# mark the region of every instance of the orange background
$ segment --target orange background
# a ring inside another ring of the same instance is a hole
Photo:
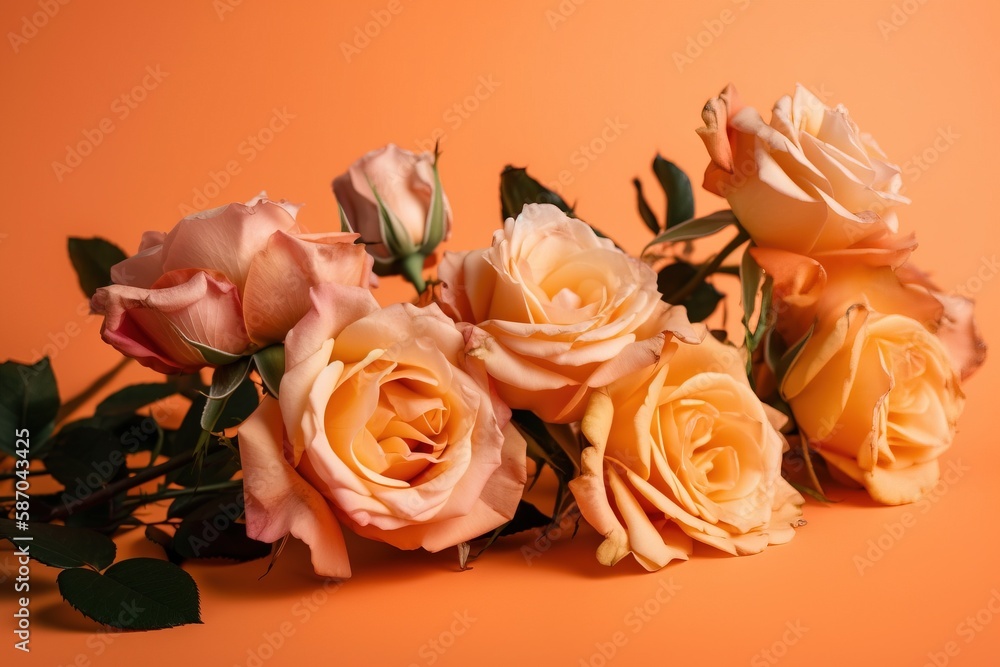
[[[997,134],[1000,8],[986,2],[712,0],[697,2],[571,0],[431,3],[412,0],[290,3],[223,0],[159,4],[42,0],[10,0],[0,10],[5,149],[0,173],[6,194],[0,232],[0,282],[3,286],[2,356],[29,362],[48,352],[66,398],[120,358],[99,340],[99,320],[88,316],[64,249],[67,235],[101,235],[134,252],[143,229],[169,229],[208,189],[207,206],[248,199],[259,191],[307,204],[299,219],[313,231],[337,227],[329,181],[361,153],[391,141],[412,149],[443,134],[441,172],[456,215],[450,249],[483,247],[499,221],[498,174],[505,164],[527,165],[538,178],[559,186],[581,215],[636,252],[648,238],[635,212],[631,177],[642,175],[655,208],[663,207],[648,166],[657,149],[687,170],[697,184],[707,159],[695,129],[703,102],[732,80],[763,113],[799,80],[831,103],[842,102],[903,169],[910,205],[900,219],[922,242],[916,258],[946,287],[973,290],[988,343],[1000,350],[995,260],[1000,240],[995,210]],[[14,650],[9,613],[0,614],[1,659],[50,665],[161,664],[335,664],[403,665],[602,664],[836,665],[847,664],[996,664],[1000,638],[1000,582],[997,566],[1000,452],[994,423],[998,380],[989,364],[966,386],[969,397],[959,436],[942,463],[960,471],[920,505],[871,509],[860,495],[838,491],[842,504],[806,506],[807,524],[791,544],[748,558],[716,557],[706,551],[653,575],[628,560],[609,570],[593,560],[599,538],[586,527],[573,541],[562,538],[528,564],[521,551],[531,540],[508,540],[464,573],[455,573],[453,554],[402,553],[353,540],[354,578],[339,588],[325,588],[311,575],[305,550],[292,547],[263,582],[261,562],[231,568],[197,563],[187,567],[201,585],[204,625],[154,633],[108,635],[57,600],[51,570],[35,565],[31,659]],[[98,143],[70,172],[55,168],[79,142]],[[0,609],[14,609],[12,581],[0,583]],[[381,300],[407,298],[406,289],[385,280]],[[698,191],[700,212],[723,208],[722,200]],[[125,552],[156,554],[153,546],[126,537]],[[877,555],[871,544],[885,552],[859,575],[856,558]],[[664,604],[655,595],[670,581],[679,590]],[[579,149],[593,142],[593,160]],[[129,381],[148,376],[133,368]]]

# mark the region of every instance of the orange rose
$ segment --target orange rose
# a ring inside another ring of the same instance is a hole
[[[780,476],[784,440],[769,420],[783,418],[756,398],[747,381],[739,351],[708,336],[699,346],[669,341],[656,365],[620,379],[592,395],[581,427],[591,445],[583,451],[581,475],[569,484],[585,519],[606,538],[596,553],[601,564],[612,565],[630,553],[648,570],[658,569],[675,559],[688,559],[694,539],[735,555],[758,553],[768,545],[789,542],[801,513],[802,497]]]
[[[939,476],[938,457],[950,446],[964,402],[959,380],[942,343],[917,320],[899,314],[882,314],[858,303],[839,316],[824,319],[793,362],[781,385],[781,393],[792,409],[800,429],[836,476],[862,484],[876,501],[888,504],[912,503],[936,483]]]

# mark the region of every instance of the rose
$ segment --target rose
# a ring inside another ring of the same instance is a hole
[[[938,458],[951,444],[964,400],[959,381],[944,345],[918,320],[898,314],[882,314],[863,304],[854,304],[839,316],[823,318],[791,365],[781,385],[781,393],[791,407],[801,432],[808,438],[810,446],[821,455],[837,478],[851,480],[865,487],[874,500],[886,504],[900,504],[915,501],[939,480]]]
[[[789,542],[801,513],[802,498],[781,476],[780,467],[785,442],[771,423],[771,419],[784,420],[755,396],[746,378],[738,351],[708,336],[699,346],[669,341],[656,365],[615,381],[605,389],[593,393],[581,426],[590,445],[583,450],[580,475],[569,484],[585,519],[606,538],[596,553],[601,564],[612,565],[630,553],[648,570],[658,569],[675,559],[687,559],[695,540],[735,555],[758,553],[770,544]]]
[[[289,333],[286,344],[286,372],[280,384],[279,402],[270,398],[240,427],[239,438],[247,498],[247,534],[256,539],[273,542],[289,532],[310,544],[315,571],[322,575],[344,577],[350,574],[340,523],[361,535],[407,549],[422,547],[433,552],[475,538],[511,520],[525,484],[525,442],[510,422],[507,407],[492,401],[487,376],[474,360],[464,359],[465,338],[434,304],[423,309],[402,303],[380,310],[368,291],[326,284],[314,290],[312,310]]]
[[[179,222],[169,233],[145,232],[137,254],[111,267],[113,285],[98,289],[92,300],[93,311],[105,315],[101,336],[122,353],[162,373],[193,372],[205,366],[219,365],[279,341],[309,308],[309,287],[327,282],[368,286],[372,263],[360,246],[352,244],[358,235],[345,233],[309,234],[294,220],[299,206],[271,201],[263,194],[244,205],[236,203],[190,215]]]
[[[446,253],[440,268],[442,306],[453,318],[476,325],[469,337],[469,353],[483,360],[503,400],[513,408],[534,410],[544,421],[566,423],[581,419],[590,391],[632,371],[655,363],[663,344],[665,330],[691,342],[698,340],[682,307],[667,307],[657,289],[655,273],[647,266],[618,250],[610,240],[598,237],[587,223],[569,217],[553,205],[528,203],[516,220],[508,218],[503,229],[495,232],[491,248],[463,253]]]
[[[929,275],[911,264],[904,264],[896,273],[904,285],[918,286],[928,291],[942,306],[941,315],[935,323],[933,328],[934,332],[944,345],[954,368],[963,381],[972,375],[985,361],[987,348],[974,317],[974,301],[961,295],[945,293],[931,279]]]
[[[736,89],[731,84],[718,97],[708,101],[701,114],[706,126],[698,129],[711,158],[704,177],[704,188],[727,199],[737,218],[757,245],[806,254],[866,245],[868,240],[897,232],[896,206],[910,201],[899,193],[902,185],[899,167],[889,162],[871,136],[860,131],[842,104],[831,109],[801,85],[797,87],[793,97],[783,96],[775,105],[769,125],[754,108],[742,106]]]
[[[367,153],[350,166],[349,170],[333,180],[333,190],[351,228],[360,233],[367,250],[375,257],[377,268],[386,266],[394,261],[418,253],[426,258],[439,243],[450,235],[451,209],[438,178],[435,155],[426,152],[415,154],[389,143],[386,147]]]
[[[871,249],[859,251],[821,253],[812,258],[770,248],[750,248],[754,259],[772,278],[776,328],[790,346],[800,340],[819,319],[842,316],[853,304],[862,304],[882,314],[900,314],[919,321],[942,341],[953,367],[963,380],[971,376],[985,360],[986,347],[974,318],[974,305],[971,300],[956,294],[946,294],[924,273],[910,263],[901,263],[909,256],[912,246]]]

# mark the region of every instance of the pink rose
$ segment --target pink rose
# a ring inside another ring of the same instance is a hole
[[[451,209],[437,176],[435,156],[427,152],[416,154],[391,144],[365,154],[333,181],[334,193],[352,229],[360,233],[362,240],[379,265],[417,253],[428,256],[441,241],[449,238],[451,222]]]
[[[665,305],[657,289],[657,276],[649,267],[616,248],[610,240],[597,236],[589,225],[548,204],[528,204],[516,220],[511,217],[494,236],[491,248],[461,253],[446,253],[440,268],[442,306],[454,319],[476,325],[469,337],[469,353],[484,361],[501,397],[513,408],[532,410],[547,422],[567,423],[581,419],[591,391],[637,369],[655,364],[667,331],[688,341],[698,341],[683,308]]]
[[[362,246],[353,244],[358,234],[341,233],[309,234],[294,220],[299,206],[267,199],[263,194],[244,205],[236,203],[184,217],[169,233],[145,232],[137,254],[111,267],[113,285],[98,289],[92,300],[92,310],[105,316],[101,337],[122,353],[161,373],[193,372],[205,366],[216,366],[281,340],[309,308],[309,287],[326,283],[368,286],[372,263]]]
[[[286,367],[278,401],[270,397],[240,428],[239,441],[245,479],[247,534],[260,541],[275,541],[290,532],[310,545],[317,574],[346,578],[351,573],[341,534],[341,523],[361,535],[405,549],[424,548],[433,552],[470,540],[507,522],[513,516],[525,484],[525,442],[509,422],[509,410],[492,400],[486,373],[464,355],[465,340],[453,322],[434,305],[422,308],[400,303],[381,310],[368,291],[327,284],[313,290],[313,308],[289,334],[286,341]]]

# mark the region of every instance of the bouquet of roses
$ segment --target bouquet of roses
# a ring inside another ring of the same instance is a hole
[[[500,187],[503,223],[486,248],[435,255],[453,225],[435,154],[414,154],[391,145],[365,155],[332,183],[340,209],[339,231],[308,233],[297,220],[299,206],[261,196],[188,216],[167,232],[146,232],[132,257],[102,239],[70,239],[71,258],[94,311],[105,316],[101,337],[128,358],[165,375],[162,381],[125,387],[103,398],[90,418],[66,419],[103,389],[125,362],[61,407],[49,362],[2,364],[3,483],[11,488],[0,505],[0,535],[26,556],[59,569],[59,591],[80,612],[108,626],[149,629],[200,621],[197,587],[179,565],[189,558],[275,559],[289,535],[308,544],[316,574],[339,579],[352,575],[343,529],[405,549],[457,549],[462,568],[501,537],[581,518],[603,536],[596,558],[609,566],[631,554],[648,571],[691,556],[696,541],[738,556],[790,541],[802,520],[803,493],[827,502],[821,478],[860,487],[885,505],[914,502],[939,481],[938,457],[951,445],[963,404],[962,384],[986,355],[968,298],[944,293],[910,259],[916,239],[900,229],[896,211],[906,204],[899,170],[841,107],[828,108],[803,87],[776,102],[769,124],[730,87],[705,105],[699,131],[710,156],[703,186],[728,200],[731,209],[696,218],[690,181],[680,168],[657,155],[652,167],[668,201],[665,216],[656,215],[635,179],[639,215],[655,236],[640,257],[630,256],[523,169],[505,168]],[[133,558],[117,561],[113,534],[138,527],[163,549],[166,559]],[[416,302],[380,306],[372,294],[379,276],[404,276],[416,289]],[[726,280],[737,280],[743,309],[738,335],[704,323],[724,318]],[[539,508],[523,498],[544,470],[555,479],[550,499]],[[123,618],[119,609],[137,599],[143,612]]]

